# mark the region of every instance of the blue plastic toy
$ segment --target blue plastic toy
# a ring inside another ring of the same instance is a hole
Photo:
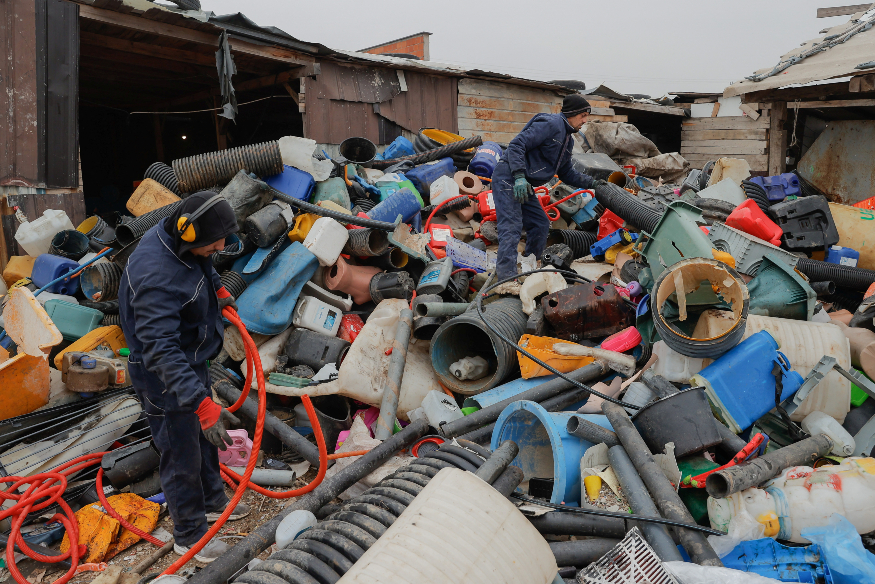
[[[590,251],[593,258],[600,261],[604,259],[606,251],[610,248],[619,243],[631,243],[638,240],[638,233],[630,233],[624,229],[619,229],[599,240],[591,246]]]

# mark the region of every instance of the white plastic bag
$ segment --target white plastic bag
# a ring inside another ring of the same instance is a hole
[[[712,547],[719,557],[722,558],[731,552],[740,542],[760,539],[764,537],[764,525],[757,522],[743,507],[738,514],[734,515],[730,521],[727,535],[723,536],[712,535],[707,538]]]
[[[279,143],[283,164],[295,167],[311,174],[317,182],[327,180],[333,168],[333,164],[330,160],[318,161],[313,156],[316,144],[314,140],[293,136],[286,136],[279,139]]]

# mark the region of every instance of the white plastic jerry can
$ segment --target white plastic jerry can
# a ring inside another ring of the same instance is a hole
[[[293,315],[293,326],[304,328],[329,336],[336,336],[341,322],[342,313],[339,309],[316,298],[308,296],[301,296],[297,303]]]

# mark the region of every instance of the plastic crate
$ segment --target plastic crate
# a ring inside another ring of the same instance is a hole
[[[750,276],[755,276],[765,254],[771,253],[794,268],[798,262],[799,257],[791,253],[774,246],[763,240],[721,223],[715,223],[711,228],[709,236],[713,247],[720,251],[730,253],[735,259],[737,271]]]
[[[784,582],[794,582],[816,584],[833,584],[833,579],[818,545],[814,544],[806,547],[787,547],[770,538],[764,538],[757,540],[742,542],[726,556],[721,558],[725,567],[756,574]]]
[[[65,340],[76,341],[95,329],[103,318],[104,314],[98,310],[59,300],[53,299],[46,302],[45,309],[48,315],[60,332]]]

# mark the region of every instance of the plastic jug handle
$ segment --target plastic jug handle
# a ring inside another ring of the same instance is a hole
[[[776,351],[778,356],[774,360],[781,368],[784,374],[788,374],[791,369],[791,365],[789,360],[781,351]]]

